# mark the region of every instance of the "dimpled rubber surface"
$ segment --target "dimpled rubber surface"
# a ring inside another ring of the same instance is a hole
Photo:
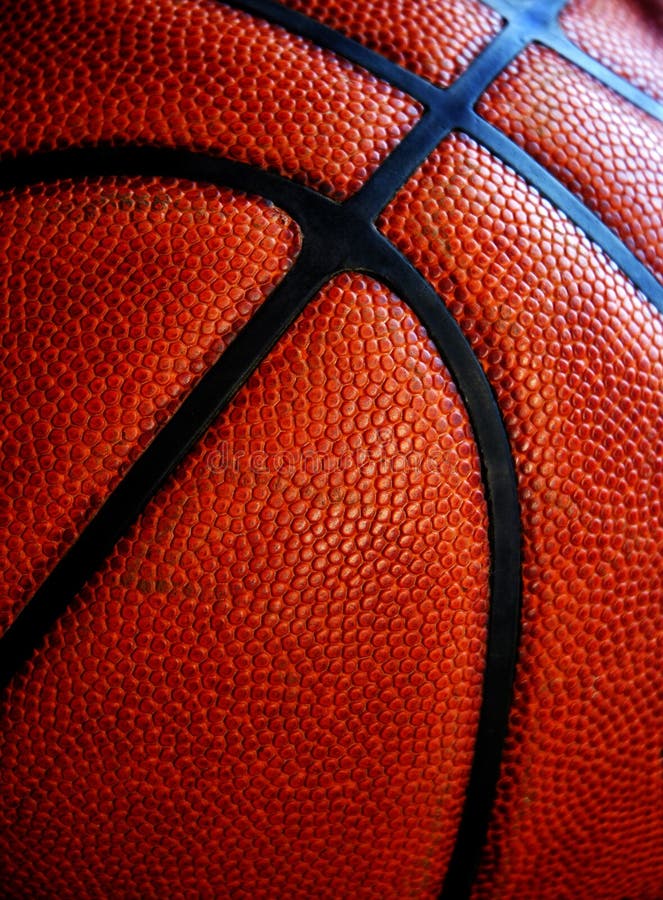
[[[285,214],[260,200],[213,187],[172,180],[111,178],[59,183],[0,194],[0,364],[2,371],[0,402],[0,630],[4,630],[162,424],[167,421],[199,377],[211,365],[289,267],[298,247],[298,230]]]
[[[637,0],[572,0],[562,12],[559,21],[567,36],[593,57],[659,101],[663,101],[663,70],[661,63],[663,56],[663,7]]]
[[[445,140],[384,212],[380,225],[434,285],[467,335],[496,392],[512,443],[519,485],[523,533],[523,627],[515,696],[495,811],[474,900],[585,898],[655,900],[663,882],[663,825],[660,812],[661,769],[659,760],[661,676],[657,638],[663,626],[663,468],[663,325],[660,315],[574,226],[493,156],[461,135]]]
[[[21,151],[105,142],[120,144],[132,141],[207,151],[285,174],[339,199],[356,190],[417,119],[418,107],[410,98],[358,68],[277,27],[210,0],[191,2],[160,0],[137,4],[126,0],[107,2],[80,0],[29,1],[19,4],[4,4],[0,17],[0,76],[3,81],[3,115],[0,130],[0,152],[13,155]]]
[[[532,44],[496,79],[476,107],[486,119],[504,131],[592,209],[659,278],[663,279],[663,125],[546,48]]]
[[[360,3],[347,4],[336,0],[285,0],[285,5],[320,21],[426,79],[443,87],[449,86],[465,69],[498,32],[501,25],[501,17],[485,5],[471,0],[437,0],[424,4],[415,0],[398,0],[390,3],[387,17],[381,0],[366,0]]]
[[[383,287],[360,276],[342,275],[324,289],[254,374],[80,596],[9,690],[2,708],[2,849],[6,864],[0,884],[13,895],[184,897],[436,897],[453,843],[474,745],[484,658],[489,563],[486,512],[477,453],[466,413],[435,348],[407,308]]]

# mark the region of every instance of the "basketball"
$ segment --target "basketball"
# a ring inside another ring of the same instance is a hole
[[[22,0],[1,10],[0,231],[0,894],[1,898],[329,900],[660,900],[663,896],[662,684],[663,573],[663,7],[655,0],[228,0]]]

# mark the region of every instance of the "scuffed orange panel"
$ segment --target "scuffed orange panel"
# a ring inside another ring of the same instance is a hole
[[[7,627],[157,431],[169,418],[203,373],[213,363],[289,267],[298,248],[298,230],[285,214],[260,200],[213,187],[153,178],[108,178],[56,183],[3,194],[0,198],[0,522],[0,632]]]
[[[389,4],[388,18],[385,14],[384,3],[374,0],[348,4],[338,0],[285,0],[285,5],[320,21],[415,73],[443,87],[449,87],[500,30],[501,17],[487,6],[474,0],[433,0],[424,4],[415,0],[398,0]]]
[[[464,330],[495,389],[513,447],[521,500],[523,535],[523,628],[515,696],[494,816],[474,898],[480,900],[557,900],[561,897],[654,900],[663,880],[660,746],[661,674],[658,638],[663,628],[663,322],[659,313],[573,225],[499,161],[464,136],[451,135],[396,196],[379,225],[431,281]]]
[[[406,306],[372,279],[344,274],[323,290],[247,383],[89,584],[9,690],[3,705],[0,845],[5,863],[0,885],[14,894],[53,892],[64,899],[84,896],[383,897],[436,897],[453,844],[474,744],[481,694],[488,598],[488,529],[479,460],[466,413],[436,349]]]
[[[663,280],[663,125],[549,50],[533,44],[492,84],[476,108],[483,116],[505,132],[536,159],[595,212],[657,276]]]
[[[0,152],[6,154],[106,142],[116,144],[134,142],[209,152],[285,174],[341,200],[358,188],[416,121],[420,109],[410,98],[345,61],[277,27],[211,0],[180,2],[173,0],[90,2],[86,0],[30,1],[5,5],[0,17],[0,76],[4,84]]]

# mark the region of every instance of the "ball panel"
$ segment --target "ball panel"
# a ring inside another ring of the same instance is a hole
[[[398,0],[389,4],[388,23],[385,18],[384,4],[378,0],[365,0],[361,3],[348,4],[338,0],[285,0],[285,5],[320,21],[415,73],[443,87],[450,86],[498,32],[501,26],[501,17],[488,7],[473,0],[435,0],[424,5],[413,0]]]
[[[299,247],[297,226],[283,213],[260,200],[211,186],[199,187],[187,182],[149,178],[108,178],[54,183],[0,196],[0,364],[3,372],[0,405],[0,632],[6,628],[78,535],[133,462],[288,269]]]
[[[399,299],[367,277],[342,275],[323,290],[257,371],[114,552],[9,689],[3,707],[0,821],[4,888],[13,894],[73,896],[436,897],[455,836],[472,755],[481,697],[488,599],[488,525],[477,449],[458,393],[425,331]]]
[[[408,97],[360,69],[283,30],[211,0],[183,3],[171,0],[137,4],[126,0],[103,4],[68,0],[32,1],[17,5],[5,4],[0,21],[0,72],[5,85],[0,152],[7,154],[100,142],[152,144],[206,151],[279,172],[341,200],[357,189],[417,120],[420,108]]]
[[[538,45],[531,45],[493,83],[476,107],[487,120],[503,130],[593,210],[659,278],[663,281],[663,217],[660,210],[663,193],[663,125],[551,51]]]
[[[523,543],[523,628],[515,696],[495,813],[475,898],[551,900],[561,897],[654,898],[663,877],[663,823],[660,816],[660,663],[656,640],[663,627],[663,469],[663,318],[573,225],[499,161],[464,136],[447,139],[401,191],[382,218],[381,227],[435,285],[467,335],[495,389],[512,442],[522,507]]]
[[[663,14],[657,14],[653,4],[635,0],[571,0],[562,12],[559,22],[567,35],[586,52],[645,92],[663,103],[663,70],[661,66],[663,55]]]

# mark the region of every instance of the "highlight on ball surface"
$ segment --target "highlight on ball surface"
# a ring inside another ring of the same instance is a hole
[[[0,367],[0,896],[4,898],[149,898],[539,900],[659,900],[663,894],[661,647],[663,616],[663,22],[660,4],[643,0],[148,0],[26,0],[0,9]]]

